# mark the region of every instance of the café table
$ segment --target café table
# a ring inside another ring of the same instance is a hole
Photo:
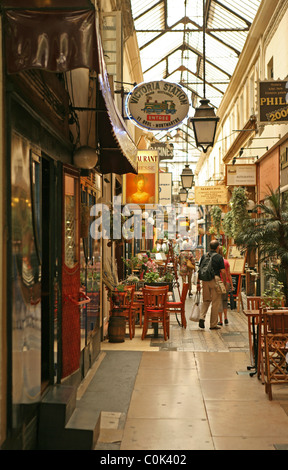
[[[251,378],[257,373],[258,351],[258,332],[260,309],[247,309],[243,311],[248,320],[248,330],[249,342],[251,362],[254,360],[254,365],[250,366],[247,366],[247,370],[255,369],[255,371],[250,373]],[[252,336],[251,333],[251,326],[252,328]]]

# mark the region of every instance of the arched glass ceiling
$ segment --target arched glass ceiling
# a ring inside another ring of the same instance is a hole
[[[194,109],[199,105],[199,101],[203,96],[203,0],[142,0],[130,0],[133,19],[139,45],[142,68],[145,82],[164,79],[181,84],[185,88],[191,102],[190,116],[194,116]],[[218,108],[231,78],[244,45],[251,25],[262,0],[210,0],[206,0],[205,25],[206,29],[205,42],[205,53],[206,57],[205,68],[206,96],[214,107]],[[192,149],[194,154],[200,153],[196,148],[192,131],[188,130],[187,123],[183,122],[181,129],[185,131],[183,135],[188,137],[188,146]],[[166,132],[160,132],[154,135],[158,139],[165,139]]]

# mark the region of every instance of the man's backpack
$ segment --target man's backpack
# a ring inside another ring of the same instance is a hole
[[[201,262],[199,266],[198,275],[199,280],[205,281],[209,281],[213,279],[214,279],[215,275],[214,270],[212,266],[212,260],[213,256],[218,253],[214,253],[212,254],[208,253],[203,256],[203,257]]]

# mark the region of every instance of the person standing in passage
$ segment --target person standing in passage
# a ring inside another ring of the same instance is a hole
[[[220,279],[220,273],[222,274],[222,278],[225,285],[226,285],[226,275],[224,261],[223,257],[218,253],[219,249],[219,243],[216,239],[210,242],[210,250],[209,252],[210,256],[213,255],[212,264],[215,276],[212,280],[208,281],[202,281],[203,295],[203,299],[200,318],[199,323],[199,327],[203,329],[205,328],[205,320],[208,309],[212,302],[210,321],[210,329],[212,330],[221,329],[217,326],[218,320],[219,306],[221,302],[221,293],[218,293],[216,289],[216,281]],[[198,273],[197,286],[197,291],[201,292],[201,286]],[[200,268],[205,255],[203,255],[200,260],[199,267]]]
[[[226,290],[227,290],[226,294],[222,294],[222,301],[220,305],[219,314],[219,320],[218,325],[222,326],[223,324],[222,315],[224,312],[224,322],[226,326],[228,323],[227,311],[228,307],[228,298],[229,292],[232,288],[232,278],[230,270],[230,265],[227,259],[224,258],[223,249],[222,245],[219,248],[219,253],[223,256],[226,275]],[[221,278],[224,283],[221,273],[220,274]]]
[[[179,273],[182,278],[183,283],[188,283],[188,287],[189,297],[193,296],[192,291],[192,275],[195,270],[195,260],[192,251],[188,250],[182,250],[179,256],[178,261],[180,266]]]

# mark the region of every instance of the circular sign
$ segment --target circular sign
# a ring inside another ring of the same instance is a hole
[[[128,94],[126,102],[126,109],[128,118],[133,121],[139,126],[153,131],[160,130],[166,130],[178,126],[187,116],[189,109],[189,101],[187,95],[181,86],[177,84],[168,82],[164,81],[158,81],[143,83],[138,85]]]

